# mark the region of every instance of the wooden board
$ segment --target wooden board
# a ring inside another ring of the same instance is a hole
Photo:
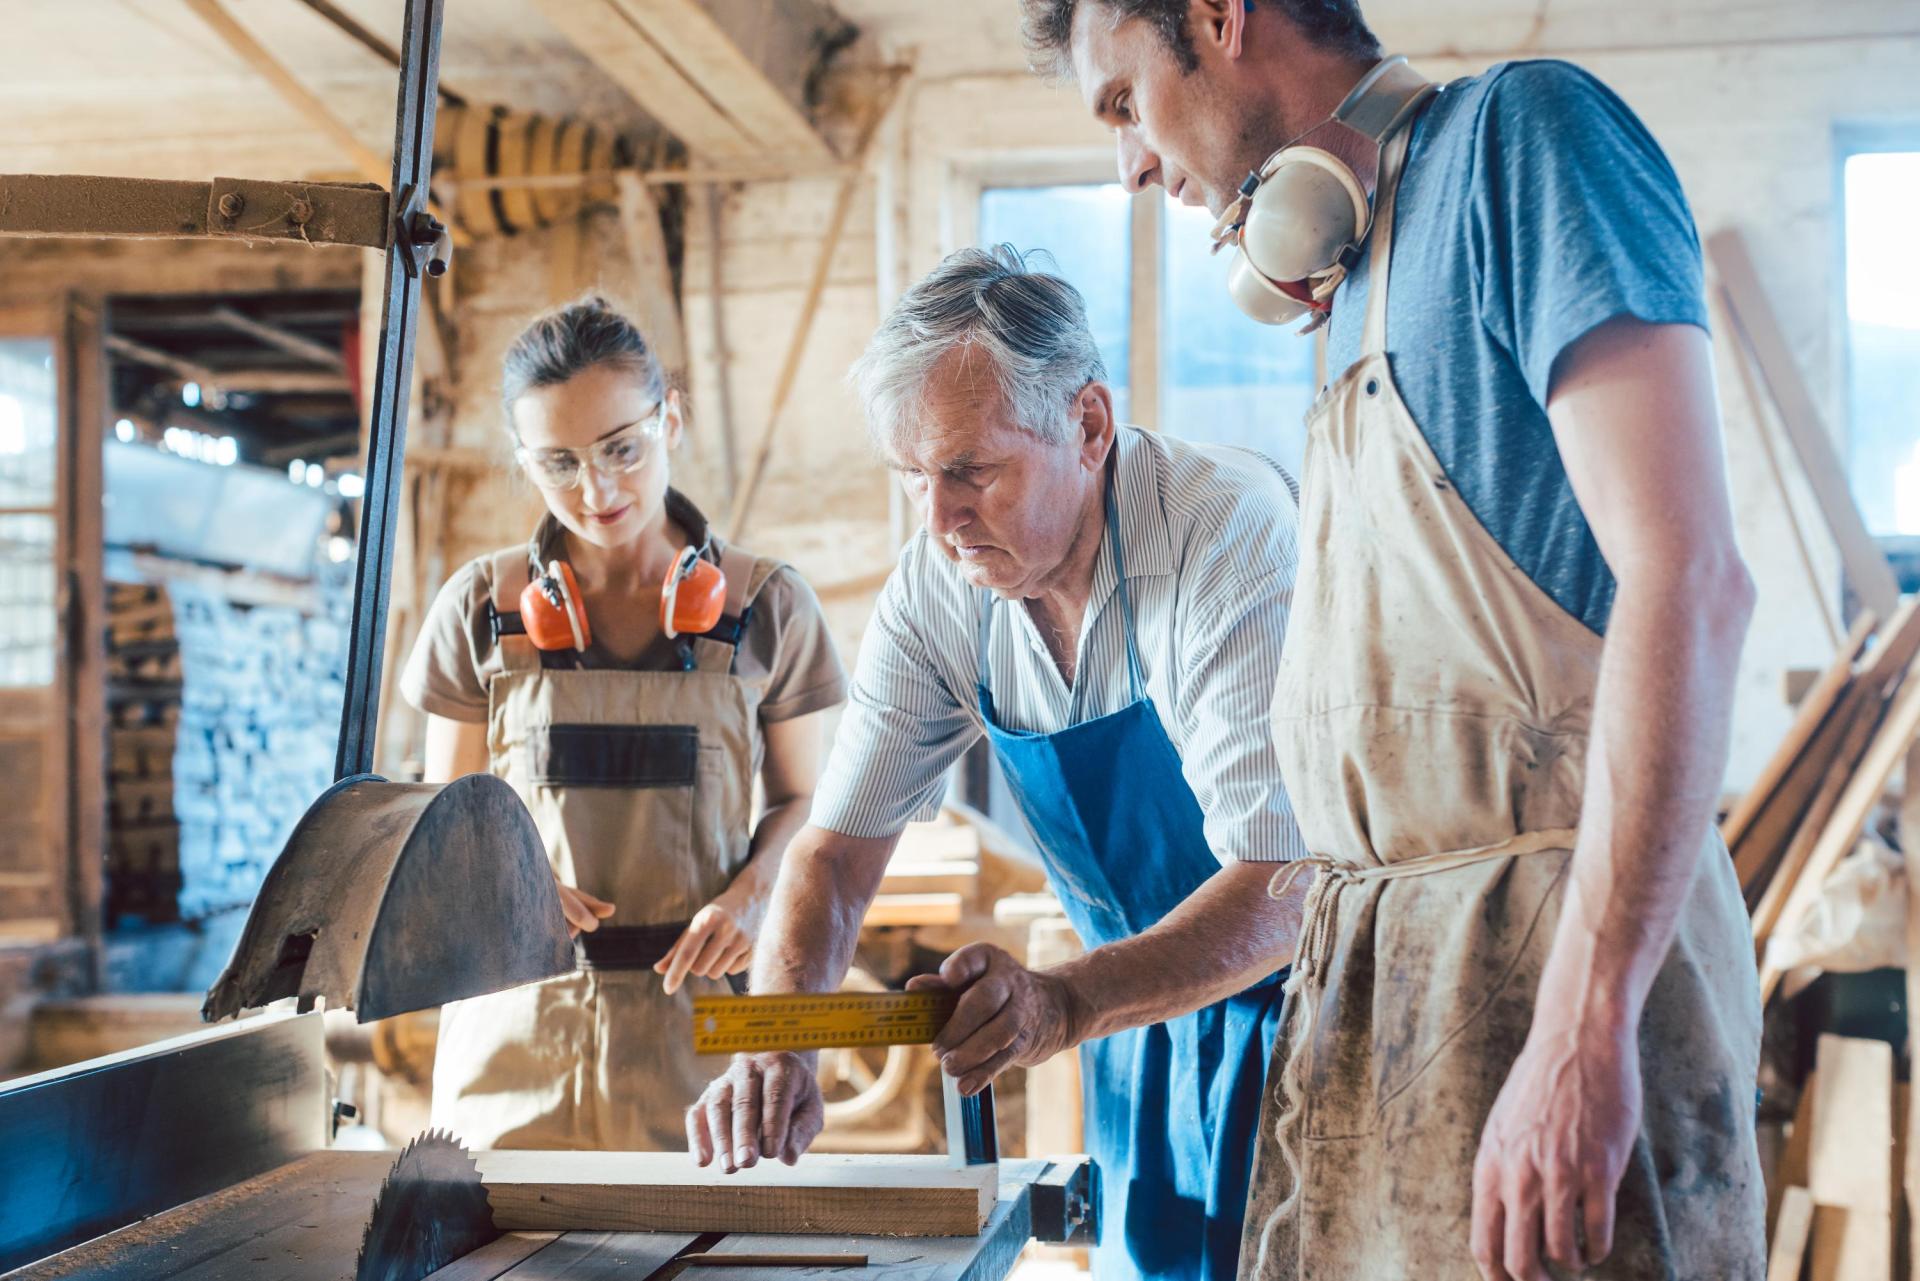
[[[1894,768],[1903,760],[1920,729],[1920,678],[1910,677],[1902,686],[1857,770],[1853,774],[1792,887],[1778,916],[1778,927],[1790,926],[1812,905],[1829,873],[1854,847]],[[1767,999],[1781,977],[1779,972],[1764,964],[1761,973],[1762,1000]]]
[[[1799,367],[1740,231],[1724,230],[1710,237],[1705,248],[1727,293],[1738,335],[1749,345],[1839,550],[1847,577],[1862,600],[1878,613],[1889,613],[1899,598],[1899,588],[1883,552],[1866,528],[1852,496],[1832,438]]]
[[[429,1275],[429,1281],[495,1281],[560,1239],[560,1233],[508,1233]]]
[[[1811,800],[1801,805],[1801,816],[1784,849],[1768,859],[1755,888],[1759,891],[1752,910],[1752,930],[1757,950],[1762,948],[1777,926],[1789,898],[1880,725],[1885,709],[1884,701],[1866,684],[1857,682],[1836,718],[1840,745],[1823,753],[1818,774],[1810,780],[1818,784]]]
[[[475,1154],[501,1230],[572,1231],[747,1232],[817,1234],[850,1233],[907,1237],[977,1235],[988,1219],[998,1192],[997,1166],[953,1166],[946,1157],[808,1155],[792,1168],[773,1161],[733,1175],[697,1168],[684,1153],[494,1151]]]
[[[755,156],[761,149],[730,116],[709,99],[612,0],[532,0],[536,9],[652,116],[702,158],[739,160]]]
[[[1799,1281],[1814,1217],[1814,1202],[1809,1189],[1797,1186],[1787,1188],[1783,1194],[1779,1219],[1774,1232],[1770,1249],[1767,1281]]]
[[[1725,844],[1738,855],[1740,845],[1755,818],[1776,793],[1793,765],[1834,708],[1851,680],[1854,665],[1879,620],[1871,611],[1864,611],[1830,665],[1800,703],[1788,732],[1762,771],[1729,814],[1721,829]],[[1749,879],[1743,874],[1743,886]]]
[[[829,164],[836,158],[798,106],[787,98],[716,22],[706,6],[695,0],[615,0],[621,10],[693,83],[765,153],[801,164]],[[769,13],[769,21],[786,21],[780,14]]]
[[[643,1281],[700,1239],[695,1234],[576,1232],[560,1235],[553,1243],[506,1269],[456,1281],[564,1281]],[[429,1281],[455,1281],[447,1275],[450,1269],[434,1274]],[[759,1281],[780,1281],[776,1276],[766,1276]]]
[[[1815,1123],[1808,1184],[1814,1202],[1824,1210],[1839,1210],[1840,1214],[1816,1213],[1812,1227],[1814,1281],[1883,1281],[1892,1275],[1892,1187],[1890,1150],[1893,1119],[1893,1055],[1885,1042],[1821,1035],[1817,1051],[1818,1091],[1814,1103]]]

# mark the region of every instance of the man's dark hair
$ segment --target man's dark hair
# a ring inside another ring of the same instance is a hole
[[[1109,10],[1116,24],[1133,19],[1144,21],[1159,34],[1185,74],[1197,69],[1198,59],[1188,21],[1190,0],[1022,0],[1024,34],[1035,71],[1064,78],[1070,75],[1070,50],[1075,13],[1083,4]],[[1383,49],[1361,14],[1359,0],[1252,0],[1263,6],[1279,9],[1312,43],[1357,58],[1379,58]]]

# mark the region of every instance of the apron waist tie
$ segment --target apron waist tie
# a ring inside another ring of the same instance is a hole
[[[1290,1054],[1282,1079],[1282,1112],[1275,1124],[1275,1139],[1290,1176],[1289,1193],[1268,1222],[1278,1221],[1298,1205],[1302,1190],[1301,1167],[1290,1138],[1305,1104],[1301,1062],[1310,1050],[1317,1017],[1317,1002],[1313,999],[1324,982],[1324,971],[1330,960],[1340,895],[1350,886],[1428,876],[1549,851],[1564,851],[1573,847],[1578,829],[1566,828],[1521,833],[1491,845],[1433,854],[1382,865],[1359,867],[1319,855],[1293,861],[1276,873],[1269,883],[1268,896],[1281,899],[1306,867],[1316,870],[1306,898],[1298,951],[1285,990],[1289,996],[1300,995],[1295,1053]]]

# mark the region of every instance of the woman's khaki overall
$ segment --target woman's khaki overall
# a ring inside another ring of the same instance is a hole
[[[757,687],[732,675],[735,645],[710,638],[692,640],[692,671],[550,670],[524,636],[502,635],[489,681],[491,770],[511,784],[531,810],[559,879],[618,906],[602,929],[685,922],[731,882],[748,860],[756,774],[762,757]],[[433,1125],[449,1129],[470,1148],[685,1149],[684,1111],[726,1064],[725,1056],[697,1056],[691,1050],[691,998],[726,986],[694,978],[670,998],[647,956],[630,968],[593,966],[538,984],[445,1006],[434,1075]],[[727,549],[720,555],[728,580],[727,618],[740,621],[777,563]],[[530,570],[524,544],[492,558],[495,615],[515,612]]]
[[[1484,1123],[1528,1034],[1537,989],[1562,902],[1581,805],[1602,640],[1517,568],[1453,488],[1394,384],[1386,325],[1396,192],[1408,134],[1392,143],[1383,172],[1362,356],[1324,395],[1310,417],[1302,505],[1303,558],[1272,715],[1279,760],[1308,847],[1320,857],[1287,1025],[1274,1049],[1240,1264],[1243,1281],[1289,1278],[1478,1278],[1470,1247],[1472,1173]],[[1654,982],[1639,1032],[1645,1103],[1642,1124],[1618,1197],[1615,1248],[1590,1277],[1713,1281],[1764,1276],[1764,1195],[1753,1129],[1760,1014],[1746,914],[1727,852],[1715,832],[1706,836],[1672,950]],[[1291,1087],[1297,1114],[1282,1126]]]

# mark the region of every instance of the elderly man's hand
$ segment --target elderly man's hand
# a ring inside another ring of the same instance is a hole
[[[1061,979],[1025,968],[999,947],[978,943],[965,946],[948,957],[937,976],[923,975],[908,981],[908,990],[950,990],[960,994],[955,1012],[932,1046],[946,1072],[957,1078],[962,1094],[979,1094],[1007,1067],[1035,1065],[1076,1044],[1075,1015],[1070,991]]]
[[[725,1173],[755,1166],[764,1155],[792,1166],[824,1127],[824,1109],[813,1056],[787,1052],[735,1055],[728,1072],[714,1080],[685,1114],[689,1149],[699,1167],[711,1164],[717,1156]]]

